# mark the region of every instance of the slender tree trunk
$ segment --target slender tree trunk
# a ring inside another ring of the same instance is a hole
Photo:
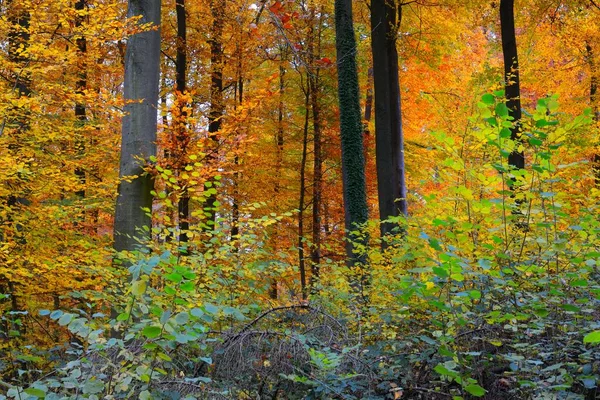
[[[310,87],[308,81],[310,78],[307,74],[307,80],[305,95],[305,116],[303,132],[303,142],[301,163],[300,170],[300,189],[299,202],[298,225],[298,246],[299,268],[302,295],[302,299],[306,299],[307,295],[307,289],[305,261],[304,234],[304,217],[305,203],[306,181],[306,172],[308,141],[308,135],[310,116],[310,96],[311,98]]]
[[[287,61],[287,53],[285,50],[286,46],[280,46],[279,80],[279,102],[278,107],[277,130],[275,142],[277,148],[276,153],[276,179],[274,188],[274,192],[278,199],[281,188],[280,178],[282,174],[283,166],[284,142],[284,101],[285,79],[286,70],[284,66],[284,62]],[[271,299],[277,299],[278,295],[278,285],[277,278],[273,278],[269,295]],[[273,250],[275,253],[278,249],[279,234],[280,224],[275,224],[275,236],[273,241]]]
[[[224,0],[211,0],[210,6],[213,19],[212,32],[212,36],[210,40],[211,68],[211,83],[210,92],[211,104],[209,114],[209,134],[214,146],[211,157],[209,157],[209,163],[214,165],[216,163],[219,144],[219,139],[218,134],[221,129],[224,108],[223,99],[223,56],[222,41],[224,22],[226,4]],[[212,231],[216,226],[216,213],[215,204],[217,197],[214,191],[216,188],[216,181],[211,179],[207,189],[212,189],[213,193],[207,196],[204,205],[204,212],[207,218],[207,229]]]
[[[240,174],[238,170],[239,168],[239,156],[236,149],[236,153],[234,156],[234,166],[235,170],[233,176],[232,214],[231,236],[232,240],[236,240],[239,236],[239,186]],[[237,70],[236,75],[237,75],[235,87],[237,95],[236,95],[234,107],[236,110],[238,105],[241,107],[243,103],[244,93],[243,58],[241,46],[241,38],[239,38],[236,51],[237,55]]]
[[[373,68],[369,68],[368,71],[366,96],[365,100],[364,121],[364,135],[370,135],[369,127],[368,125],[370,122],[372,117],[373,101],[373,85],[374,75]]]
[[[11,25],[8,35],[8,59],[18,66],[19,70],[13,73],[13,87],[17,97],[27,97],[31,96],[30,75],[27,70],[29,60],[26,54],[29,47],[30,37],[30,15],[26,8],[10,0],[7,4],[10,14],[8,18]],[[15,222],[14,217],[19,217],[20,209],[30,204],[25,190],[16,186],[9,196],[3,199],[6,203],[7,208],[6,225],[11,227],[13,239],[19,246],[26,244],[25,228],[17,218]],[[21,142],[25,133],[29,130],[29,111],[24,108],[17,106],[12,110],[15,114],[10,121],[12,139],[8,147],[10,155],[18,162],[23,159]],[[1,276],[2,280],[6,283],[7,292],[10,296],[10,311],[21,311],[21,306],[15,282],[11,281],[9,277]],[[24,326],[16,323],[13,318],[11,329],[24,333]],[[19,183],[26,182],[26,178],[18,175]],[[5,241],[4,233],[0,230],[0,240]],[[3,122],[1,136],[5,127]],[[31,155],[27,155],[28,160]]]
[[[232,206],[231,239],[234,243],[234,251],[238,252],[240,229],[240,221],[239,200],[240,195],[239,190],[240,180],[241,176],[239,170],[239,166],[240,162],[238,152],[238,147],[236,143],[234,158],[233,188],[232,195]],[[237,77],[235,87],[236,96],[234,96],[234,109],[237,109],[237,105],[242,106],[244,93],[244,82],[242,69],[241,48],[238,48],[238,64]]]
[[[189,135],[187,127],[187,103],[184,99],[186,88],[187,79],[186,75],[187,67],[187,40],[186,11],[185,0],[176,0],[177,33],[176,70],[176,91],[178,100],[179,113],[179,121],[175,124],[177,143],[179,152],[178,157],[181,162],[179,163],[182,167],[187,161],[187,148],[189,144]],[[183,249],[188,240],[189,222],[189,205],[190,199],[186,184],[183,186],[182,192],[178,204],[179,243],[182,248],[183,253],[187,254],[187,248]]]
[[[590,44],[586,40],[586,59],[590,68],[590,103],[593,115],[593,120],[597,126],[600,119],[600,105],[598,99],[598,72],[596,69],[593,50]],[[600,153],[596,153],[593,157],[592,166],[596,186],[600,187]]]
[[[376,158],[380,219],[384,221],[390,218],[402,215],[407,215],[407,195],[405,177],[404,148],[401,109],[401,98],[399,82],[398,52],[396,46],[397,31],[400,25],[401,7],[397,9],[395,0],[371,0],[371,7],[372,47],[375,101]],[[391,234],[397,223],[389,222],[381,222],[382,245],[384,249],[387,244],[385,236]]]
[[[85,151],[85,133],[84,128],[87,121],[86,106],[83,99],[87,85],[87,67],[85,59],[87,48],[87,42],[85,36],[82,35],[77,37],[76,42],[79,63],[78,68],[78,78],[76,82],[76,94],[82,98],[75,103],[75,116],[78,122],[79,127],[82,131],[78,133],[79,137],[76,141],[76,150],[79,156],[83,155]],[[78,197],[83,199],[85,195],[86,174],[85,169],[78,166],[75,170],[75,174],[79,182],[83,186],[75,193]],[[84,11],[87,4],[87,0],[78,0],[75,4],[75,11]],[[75,28],[81,28],[83,21],[83,16],[78,14],[75,18]]]
[[[335,0],[335,17],[339,104],[342,156],[342,172],[345,212],[345,222],[347,243],[346,248],[348,265],[354,265],[357,261],[362,262],[363,258],[354,253],[357,244],[367,244],[365,239],[351,233],[368,221],[368,208],[367,204],[363,149],[363,131],[361,111],[359,101],[359,93],[356,58],[356,42],[354,34],[352,15],[352,0]]]
[[[310,37],[314,37],[314,23],[318,24],[316,35],[317,45],[314,53],[313,49],[313,39],[309,39],[310,67],[316,66],[310,70],[308,76],[308,83],[310,86],[313,127],[313,178],[312,227],[311,268],[311,287],[312,289],[319,278],[321,256],[321,230],[322,226],[321,217],[322,191],[322,165],[323,161],[322,156],[322,142],[320,108],[319,100],[320,84],[320,69],[318,65],[315,66],[315,60],[320,59],[321,47],[322,19],[323,11],[319,13],[320,17],[315,21],[315,12],[314,7],[311,12],[312,16],[311,21]]]
[[[521,140],[520,135],[521,108],[520,93],[519,68],[515,28],[514,7],[514,0],[500,0],[500,15],[502,44],[504,64],[505,94],[507,100],[506,104],[509,110],[509,114],[513,119],[513,125],[511,128],[511,140],[518,142]],[[522,169],[526,166],[523,151],[514,150],[509,156],[508,160],[508,164],[516,169]]]
[[[148,241],[151,237],[151,219],[153,179],[150,175],[145,173],[143,162],[150,162],[149,158],[156,155],[157,109],[159,86],[160,62],[160,28],[146,31],[132,35],[128,40],[125,61],[124,97],[126,102],[122,126],[122,136],[120,170],[120,181],[116,206],[114,229],[114,246],[117,251],[126,250],[134,250],[138,244],[137,237]],[[128,17],[141,16],[140,23],[160,27],[161,6],[159,0],[129,0]]]

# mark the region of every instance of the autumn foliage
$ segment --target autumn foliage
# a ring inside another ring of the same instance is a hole
[[[11,0],[0,5],[0,398],[224,398],[463,399],[596,398],[600,392],[600,131],[600,6],[595,0],[515,1],[522,120],[516,125],[507,104],[498,2],[473,0],[397,1],[400,17],[394,32],[398,57],[408,216],[399,213],[388,220],[391,236],[381,239],[378,200],[370,2],[354,2],[355,57],[358,71],[368,222],[347,234],[338,83],[334,2],[320,0],[202,1],[162,0],[157,155],[138,161],[142,175],[152,182],[152,207],[143,210],[153,223],[138,230],[139,245],[118,253],[113,250],[113,227],[118,186],[137,177],[119,175],[125,58],[129,37],[158,28],[127,16],[126,2],[110,0]],[[524,154],[525,168],[515,170],[507,160],[516,152]],[[185,41],[178,30],[177,4],[185,10]]]

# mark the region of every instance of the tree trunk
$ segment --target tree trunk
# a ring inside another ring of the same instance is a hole
[[[239,238],[239,221],[240,217],[239,206],[239,183],[240,179],[239,166],[239,159],[238,150],[236,144],[236,151],[234,157],[234,166],[235,170],[233,174],[232,212],[231,235],[231,239],[235,241]],[[242,50],[241,36],[238,40],[236,52],[237,54],[237,67],[235,89],[236,95],[234,99],[234,109],[237,110],[237,106],[243,106],[244,92],[243,55]],[[234,246],[234,247],[237,252],[238,240]]]
[[[211,68],[210,104],[209,117],[209,134],[214,146],[208,159],[210,164],[216,164],[219,144],[219,139],[218,134],[221,129],[224,108],[223,99],[223,56],[222,41],[225,12],[225,0],[211,0],[210,7],[213,19],[212,32],[212,36],[210,40]],[[215,191],[217,181],[211,179],[206,187],[208,190],[212,189],[212,193],[207,196],[203,207],[206,217],[206,226],[209,231],[216,227],[216,214],[215,203],[217,199]]]
[[[87,87],[87,67],[85,57],[87,50],[87,42],[85,36],[82,35],[77,37],[76,42],[79,63],[78,68],[78,78],[76,82],[76,94],[84,98]],[[78,99],[75,105],[75,116],[78,122],[78,126],[82,131],[78,133],[78,137],[75,144],[78,155],[83,156],[85,149],[85,131],[83,130],[87,121],[86,107],[83,99]],[[85,197],[85,190],[86,176],[85,169],[78,166],[75,170],[75,174],[79,182],[82,186],[75,194],[82,199]],[[75,11],[81,11],[85,10],[87,0],[78,0],[75,4]],[[83,17],[77,13],[75,20],[75,28],[81,28],[83,21]]]
[[[509,114],[513,119],[513,125],[511,128],[511,139],[518,145],[521,139],[520,134],[521,107],[520,94],[519,69],[515,28],[514,7],[514,0],[500,0],[500,14],[502,45],[504,64],[505,94],[507,100],[506,104],[509,110]],[[517,169],[523,169],[525,165],[524,153],[515,149],[509,156],[508,161],[509,165]],[[514,182],[512,179],[511,187]]]
[[[277,130],[275,142],[277,148],[276,153],[276,179],[274,189],[274,193],[278,199],[281,189],[280,178],[282,174],[283,165],[284,143],[284,102],[285,78],[286,70],[283,63],[287,60],[286,46],[279,46],[280,53],[279,72],[279,102],[278,107]],[[273,278],[269,294],[271,299],[277,299],[278,295],[278,285],[277,278]],[[276,253],[278,249],[277,247],[280,224],[275,224],[275,236],[273,241],[273,251]]]
[[[372,117],[373,101],[373,85],[374,75],[373,68],[368,68],[367,84],[364,114],[364,135],[370,135],[369,126]]]
[[[151,176],[145,173],[143,164],[150,162],[149,158],[156,155],[157,112],[160,66],[160,28],[134,34],[128,39],[125,62],[124,97],[126,103],[122,126],[122,137],[120,167],[120,179],[116,207],[114,229],[114,246],[117,251],[135,249],[139,242],[136,238],[149,241],[150,237],[153,180]],[[128,17],[141,16],[140,24],[150,24],[160,27],[161,8],[159,0],[129,0]]]
[[[17,97],[29,97],[31,93],[30,84],[30,76],[26,69],[29,61],[26,54],[29,47],[30,37],[30,13],[21,5],[10,0],[8,4],[10,14],[8,18],[10,23],[8,38],[8,59],[19,67],[19,71],[13,73],[14,82],[13,86]],[[26,197],[27,190],[18,186],[22,184],[26,185],[27,178],[19,174],[17,184],[11,191],[11,195],[1,200],[6,201],[6,223],[1,225],[9,227],[13,236],[13,240],[19,247],[26,244],[25,228],[20,222],[18,218],[21,213],[20,209],[30,204]],[[28,167],[30,163],[24,160],[31,158],[28,153],[25,158],[22,154],[22,144],[23,136],[29,129],[29,110],[18,106],[12,110],[16,115],[10,119],[10,123],[12,130],[10,134],[14,136],[8,146],[9,152],[16,162],[23,160]],[[0,276],[6,285],[4,294],[10,294],[10,311],[21,311],[21,306],[15,283],[5,276]],[[17,315],[7,319],[12,325],[7,331],[11,329],[24,333],[23,325],[16,323]],[[0,241],[7,241],[4,232],[0,231]],[[5,126],[3,122],[1,136]]]
[[[178,100],[179,114],[180,121],[175,124],[177,143],[179,152],[178,157],[181,161],[180,166],[185,165],[187,158],[187,149],[189,142],[189,136],[187,128],[187,104],[184,100],[183,96],[186,91],[187,49],[187,38],[186,15],[185,0],[176,0],[177,33],[176,68],[176,91]],[[186,184],[183,186],[182,192],[178,204],[179,241],[183,253],[187,255],[187,248],[184,249],[184,245],[188,243],[189,217],[189,205],[190,199]]]
[[[351,233],[368,221],[368,210],[366,198],[366,190],[363,149],[363,131],[361,111],[359,101],[359,91],[356,58],[356,42],[354,34],[352,15],[352,0],[335,0],[336,53],[337,57],[340,128],[342,155],[342,167],[343,193],[345,209],[345,222],[347,245],[346,244],[347,262],[351,266],[358,262],[363,261],[363,257],[358,256],[353,252],[357,244],[366,244],[366,239]]]
[[[598,102],[598,72],[596,69],[593,50],[590,44],[586,40],[586,59],[590,68],[590,103],[593,115],[593,120],[596,126],[600,120],[600,106]],[[593,157],[592,164],[592,168],[596,186],[600,188],[600,154],[596,153]]]
[[[322,179],[323,175],[322,168],[322,142],[320,108],[319,100],[320,84],[320,67],[314,63],[321,57],[322,9],[319,15],[318,21],[314,21],[315,13],[314,7],[311,11],[311,29],[309,43],[309,53],[311,70],[308,75],[308,83],[310,86],[312,115],[313,123],[313,178],[312,229],[311,266],[311,288],[313,288],[319,277],[321,256],[321,229]],[[313,49],[314,23],[318,23],[316,35],[317,44],[316,49]]]
[[[404,156],[404,149],[401,112],[401,97],[399,83],[399,76],[398,55],[396,45],[397,30],[401,22],[397,16],[401,16],[401,5],[398,11],[394,0],[371,0],[371,7],[372,47],[375,103],[376,162],[380,217],[381,221],[401,215],[407,215],[407,210]],[[382,247],[386,248],[385,236],[391,234],[397,223],[389,222],[381,222]]]
[[[307,153],[308,145],[308,133],[310,117],[309,104],[311,95],[310,90],[310,85],[308,84],[309,76],[307,76],[307,81],[305,95],[305,116],[303,132],[303,142],[301,163],[300,170],[300,189],[299,202],[298,225],[298,250],[300,279],[301,285],[302,299],[306,299],[307,295],[306,272],[305,264],[304,231],[304,215],[305,203],[306,181],[305,175],[306,173]]]

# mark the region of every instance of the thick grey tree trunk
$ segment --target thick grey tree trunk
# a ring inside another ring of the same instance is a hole
[[[160,62],[160,28],[161,0],[129,0],[128,17],[141,16],[140,24],[152,23],[157,29],[141,32],[130,37],[127,44],[125,63],[124,98],[127,103],[122,125],[122,137],[120,167],[120,181],[115,213],[114,234],[114,248],[118,251],[135,249],[139,242],[136,238],[147,241],[150,237],[152,198],[151,193],[153,182],[152,177],[144,173],[144,164],[148,162],[150,157],[156,155],[157,109],[159,86]],[[149,230],[142,230],[145,226]]]
[[[394,0],[371,0],[371,7],[372,51],[375,99],[375,114],[376,158],[380,219],[384,220],[401,215],[407,215],[404,150],[401,110],[401,97],[399,83],[398,53],[396,46],[397,30],[400,22],[397,16],[401,16],[401,7],[399,13]],[[386,222],[381,224],[381,234],[382,238],[391,233],[398,224]],[[387,241],[383,240],[381,245],[385,247]]]
[[[356,42],[354,34],[352,14],[352,0],[335,0],[336,54],[337,58],[339,105],[340,113],[340,127],[342,154],[342,165],[343,193],[345,209],[345,224],[348,242],[346,248],[348,264],[352,265],[360,260],[354,252],[357,242],[366,242],[351,233],[368,220],[368,210],[366,198],[366,190],[363,147],[363,131],[361,111],[359,101],[359,92],[356,57]]]

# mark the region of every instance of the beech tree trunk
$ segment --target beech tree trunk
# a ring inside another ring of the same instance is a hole
[[[223,95],[223,59],[222,40],[224,24],[225,10],[225,0],[212,0],[210,6],[213,19],[212,32],[212,36],[210,40],[211,74],[209,124],[209,134],[214,146],[211,155],[208,157],[209,163],[216,163],[219,144],[219,139],[218,134],[221,129],[223,112],[224,112]],[[206,197],[203,207],[206,217],[206,225],[208,230],[214,229],[216,225],[216,215],[215,204],[217,197],[214,192]],[[211,179],[206,187],[207,190],[216,189],[216,181]]]
[[[311,68],[308,75],[308,85],[310,85],[312,117],[313,123],[313,181],[312,230],[311,265],[311,289],[319,279],[321,255],[321,216],[323,168],[322,149],[321,115],[319,99],[320,85],[320,67],[314,63],[321,57],[321,42],[322,24],[321,20],[322,12],[319,13],[320,17],[315,21],[315,11],[312,7],[311,14],[311,27],[309,35],[314,38],[314,24],[317,23],[316,37],[317,43],[314,49],[313,39],[309,39],[309,50],[310,64]]]
[[[593,115],[593,120],[597,126],[600,119],[600,105],[598,102],[598,72],[596,69],[593,50],[589,42],[586,42],[586,57],[590,70],[590,103]],[[600,152],[593,155],[592,168],[596,186],[600,187]]]
[[[13,89],[17,97],[27,97],[31,95],[30,80],[30,75],[26,69],[28,62],[27,52],[30,40],[30,15],[26,8],[16,2],[8,1],[9,13],[8,19],[11,25],[8,35],[8,58],[18,66],[19,70],[13,72],[12,76],[14,80]],[[25,229],[19,219],[20,209],[27,206],[31,203],[27,198],[27,190],[16,186],[11,190],[11,194],[2,200],[6,205],[6,223],[1,224],[10,229],[6,234],[13,236],[13,240],[19,247],[26,244]],[[11,138],[8,147],[9,153],[18,162],[22,160],[28,167],[30,155],[22,156],[22,144],[23,136],[29,129],[30,118],[28,109],[17,106],[10,111],[14,112],[14,116],[5,116],[0,132],[1,136],[7,126],[11,128]],[[10,311],[21,311],[22,307],[15,282],[11,281],[10,277],[0,276],[2,283],[0,294],[10,294]],[[0,326],[6,332],[12,329],[24,333],[25,326],[16,322],[18,315],[8,317]],[[19,175],[17,183],[26,185],[27,178]],[[0,241],[6,241],[5,232],[0,230]]]
[[[122,137],[120,167],[120,179],[115,213],[114,234],[114,246],[117,251],[135,249],[140,240],[150,240],[151,217],[153,180],[150,175],[144,173],[144,163],[148,163],[150,157],[156,155],[157,115],[157,108],[159,89],[160,61],[160,29],[154,29],[135,34],[128,39],[125,60],[124,96],[126,103],[122,126]],[[141,16],[140,23],[160,27],[161,11],[161,0],[129,0],[128,9],[128,17]]]
[[[401,215],[407,215],[407,193],[405,179],[404,146],[402,125],[401,106],[401,98],[399,82],[398,54],[396,46],[397,31],[400,24],[401,8],[397,9],[395,0],[371,0],[371,7],[372,47],[375,100],[375,121],[377,177],[380,217],[381,221]],[[381,222],[382,247],[386,248],[385,236],[391,234],[397,223]]]
[[[176,91],[179,95],[183,95],[186,91],[187,51],[187,36],[186,15],[185,0],[176,0],[177,33],[176,66]],[[176,135],[179,153],[179,159],[182,160],[181,167],[187,159],[187,149],[189,142],[189,135],[186,122],[187,116],[187,105],[180,97],[178,107],[181,120],[176,126]],[[186,187],[184,187],[178,203],[178,209],[179,239],[180,245],[184,245],[188,242],[189,218],[189,205],[190,199],[188,191]],[[187,254],[187,248],[182,252]]]
[[[286,69],[285,64],[287,61],[287,47],[279,45],[280,58],[279,67],[279,98],[277,124],[277,132],[275,138],[276,148],[276,172],[277,176],[274,188],[274,192],[278,199],[281,188],[281,177],[283,166],[284,144],[284,104],[285,82]],[[278,295],[278,283],[277,278],[273,278],[269,293],[270,299],[277,299]],[[280,224],[275,224],[275,231],[272,239],[273,245],[273,250],[276,254],[278,247]]]
[[[511,139],[516,142],[520,142],[520,122],[522,114],[521,109],[519,71],[519,67],[515,27],[514,8],[514,0],[500,0],[500,15],[504,71],[506,104],[509,110],[509,114],[513,119],[513,125],[511,128]],[[526,166],[523,151],[514,150],[509,156],[508,161],[509,165],[517,169],[522,169]]]
[[[303,139],[302,154],[300,170],[300,187],[298,221],[298,256],[302,299],[307,299],[306,267],[304,240],[304,218],[305,204],[306,182],[306,170],[308,146],[308,135],[310,116],[310,108],[309,110],[311,96],[310,87],[308,81],[310,78],[307,73],[307,81],[305,91],[305,117],[303,131]]]
[[[363,260],[354,251],[358,242],[366,243],[366,239],[358,237],[352,233],[368,220],[368,208],[366,198],[366,190],[363,147],[363,130],[361,112],[359,101],[359,91],[356,58],[356,42],[354,34],[352,14],[352,0],[335,0],[336,57],[337,57],[339,107],[340,117],[340,129],[342,153],[342,168],[343,192],[345,211],[346,244],[347,264],[352,265]]]
[[[78,78],[76,82],[76,95],[84,96],[87,85],[87,67],[85,57],[87,50],[87,43],[85,35],[77,36],[76,42],[79,65],[78,66]],[[85,153],[85,133],[83,129],[87,121],[86,106],[83,100],[78,100],[75,105],[74,115],[78,121],[78,126],[82,131],[78,133],[78,137],[75,144],[78,155],[81,156]],[[86,182],[86,176],[85,169],[78,166],[75,170],[75,174],[79,182],[83,186],[75,194],[80,198],[85,198],[85,190],[84,186]],[[78,0],[75,4],[75,11],[83,11],[86,6],[87,0]],[[75,27],[80,28],[83,22],[83,18],[80,14],[75,17]]]

